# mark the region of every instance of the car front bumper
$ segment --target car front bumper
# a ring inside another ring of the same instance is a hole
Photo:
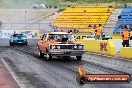
[[[26,42],[14,42],[14,44],[27,44],[29,42],[24,41]]]
[[[48,54],[56,56],[82,56],[83,53],[84,55],[84,50],[78,50],[64,49],[52,49],[54,50],[49,50],[49,53]]]

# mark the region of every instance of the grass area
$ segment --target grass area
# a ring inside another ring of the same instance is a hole
[[[31,5],[35,4],[39,4],[43,3],[49,6],[50,5],[55,5],[59,7],[60,8],[65,8],[69,5],[117,5],[115,6],[120,7],[124,5],[125,4],[127,4],[132,5],[132,0],[0,0],[0,7],[3,8],[31,8]]]
[[[132,0],[65,0],[65,2],[60,2],[60,7],[63,8],[64,8],[69,5],[104,5],[109,6],[107,5],[112,5],[118,8],[119,6],[119,8],[124,6],[124,4],[126,4],[132,6]],[[61,0],[59,0],[59,1],[60,1]],[[72,2],[73,1],[75,2]]]

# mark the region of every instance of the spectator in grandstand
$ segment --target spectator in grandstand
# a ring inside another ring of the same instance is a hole
[[[126,3],[125,5],[124,3],[124,7],[127,7]],[[124,0],[123,0],[124,2],[126,1]]]
[[[72,6],[72,8],[75,8],[75,6]]]
[[[107,11],[109,14],[110,10],[109,7]]]
[[[101,39],[102,29],[102,25],[100,23],[99,25],[95,30],[95,39],[97,40]]]
[[[120,16],[119,14],[118,19],[121,19],[121,15]]]
[[[75,40],[72,30],[70,30],[70,33],[68,39],[69,42],[74,42]]]
[[[91,28],[93,26],[89,25],[88,24],[88,28]]]
[[[129,47],[129,45],[130,33],[127,26],[124,26],[124,29],[121,34],[123,42],[122,43],[123,47],[126,47],[124,46]]]
[[[67,6],[70,7],[70,5]]]
[[[76,29],[72,30],[75,32],[73,33],[76,33]]]
[[[77,30],[77,33],[79,33],[79,30]]]
[[[96,25],[94,23],[93,29],[96,29]]]

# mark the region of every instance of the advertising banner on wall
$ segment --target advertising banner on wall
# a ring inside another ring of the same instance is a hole
[[[17,34],[15,33],[19,34],[23,34],[27,36],[26,37],[29,39],[38,39],[39,37],[39,30],[0,30],[0,38],[11,38],[9,37],[13,34]]]
[[[10,38],[10,36],[15,33],[16,33],[15,30],[0,30],[0,38]]]
[[[26,38],[33,39],[37,39],[39,36],[39,30],[18,30],[15,32],[26,35],[28,37]]]

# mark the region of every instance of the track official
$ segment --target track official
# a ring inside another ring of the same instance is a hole
[[[99,25],[95,30],[95,39],[98,40],[101,38],[102,30],[102,25],[100,23]]]
[[[123,47],[129,47],[129,45],[130,33],[126,25],[124,28],[124,29],[121,34],[123,42],[122,43]]]

